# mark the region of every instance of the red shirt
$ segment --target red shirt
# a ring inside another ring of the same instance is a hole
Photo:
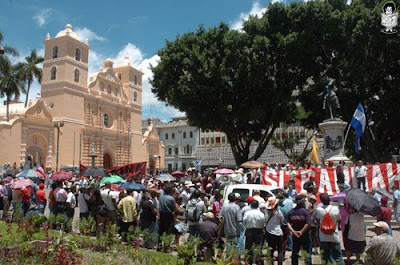
[[[392,212],[390,208],[386,206],[381,206],[382,214],[378,215],[377,217],[377,221],[381,221],[390,222],[390,221],[392,217]]]
[[[54,193],[55,189],[51,189],[51,190],[49,194],[49,205],[54,206],[56,204],[55,199]]]
[[[46,203],[46,196],[44,190],[39,189],[38,191],[37,189],[36,195],[36,199],[38,203]]]
[[[32,200],[31,197],[31,189],[30,187],[26,187],[26,188],[22,190],[22,191],[24,195],[23,200],[26,202],[30,202]]]

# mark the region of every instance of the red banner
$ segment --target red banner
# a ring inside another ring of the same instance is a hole
[[[304,184],[312,178],[318,187],[320,194],[325,192],[331,195],[336,194],[339,190],[337,185],[336,172],[336,168],[313,168],[315,169],[303,170],[295,170],[296,173],[280,170],[268,170],[264,169],[262,172],[262,184],[282,188],[284,187],[284,183],[289,182],[291,173],[295,180],[296,189],[299,193],[302,189]],[[372,165],[367,165],[368,170],[366,178],[366,183],[367,191],[369,191],[373,188],[379,188],[386,189],[389,193],[393,184],[399,183],[400,177],[400,164],[392,163],[384,163],[386,164]],[[357,180],[354,176],[354,171],[355,167],[345,167],[343,171],[345,177],[345,181],[352,187],[357,187]]]
[[[144,177],[146,174],[146,162],[142,162],[138,163],[134,163],[111,169],[107,169],[107,172],[113,175],[115,175],[124,176],[125,178]],[[82,173],[87,167],[81,164],[80,165],[80,172]]]
[[[143,177],[146,175],[146,162],[142,162],[138,163],[134,163],[119,167],[106,170],[111,174],[115,174],[121,176],[125,176],[126,178]]]

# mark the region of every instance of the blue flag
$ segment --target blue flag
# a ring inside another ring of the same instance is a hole
[[[360,138],[364,132],[366,124],[366,117],[364,109],[361,103],[359,103],[350,123],[350,125],[354,128],[356,132],[355,151],[358,155],[361,148],[360,143]]]

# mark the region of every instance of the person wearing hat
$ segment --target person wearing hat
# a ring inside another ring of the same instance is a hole
[[[249,203],[241,209],[242,216],[244,216],[244,215],[247,211],[251,210],[251,204],[254,200],[255,199],[251,196],[247,197],[246,201]]]
[[[387,223],[389,227],[388,233],[391,237],[392,235],[392,231],[390,223],[392,217],[392,213],[391,209],[387,206],[388,198],[389,197],[383,196],[380,201],[381,205],[380,207],[382,212],[383,213],[377,216],[377,221],[382,221]]]
[[[44,186],[45,187],[43,183],[41,183],[40,185],[39,183],[39,188],[36,192],[36,199],[38,207],[38,210],[40,214],[44,214],[45,209],[46,205],[47,202],[46,197],[44,190]]]
[[[387,264],[393,264],[393,260],[395,257],[400,258],[400,248],[398,244],[394,238],[388,234],[389,227],[387,223],[382,221],[378,221],[380,222],[373,223],[376,235],[371,239],[366,247],[365,251],[367,255],[366,260],[366,264],[376,265]]]
[[[273,257],[275,251],[279,252],[278,253],[278,265],[283,264],[284,256],[285,252],[283,252],[283,231],[280,224],[284,221],[284,217],[282,213],[277,206],[280,200],[275,197],[269,197],[267,201],[266,210],[267,208],[266,223],[266,238],[270,252],[271,257]]]
[[[208,257],[213,257],[214,255],[213,251],[214,249],[213,244],[215,244],[216,243],[218,239],[219,227],[214,221],[214,214],[211,212],[206,212],[208,213],[203,213],[203,222],[200,223],[198,227],[199,229],[199,237],[201,242],[200,243],[198,253],[202,253],[202,250],[206,249],[204,254],[208,253],[205,256],[205,261],[211,262],[212,260],[208,260]]]
[[[288,215],[288,227],[292,234],[293,245],[292,250],[292,265],[298,265],[298,254],[301,247],[309,254],[308,264],[311,265],[312,263],[311,258],[312,250],[310,229],[311,221],[311,217],[308,210],[305,205],[306,200],[304,196],[298,195],[295,200],[296,207],[291,210]]]

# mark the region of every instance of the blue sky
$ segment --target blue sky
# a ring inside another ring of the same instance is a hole
[[[113,1],[71,0],[67,1],[45,0],[2,0],[0,6],[0,28],[4,36],[4,44],[17,48],[21,54],[18,58],[13,58],[14,62],[23,60],[33,49],[37,49],[43,55],[43,41],[48,32],[52,38],[60,31],[64,29],[66,24],[70,23],[75,31],[84,39],[88,38],[91,48],[89,62],[89,69],[91,73],[98,71],[107,57],[112,58],[116,64],[128,55],[135,66],[144,72],[143,119],[150,115],[166,120],[184,114],[158,101],[151,92],[151,87],[147,80],[153,76],[148,68],[149,64],[157,64],[157,51],[165,46],[165,40],[174,40],[177,35],[196,30],[201,25],[208,27],[216,26],[222,21],[226,23],[232,28],[239,29],[242,20],[247,18],[249,14],[261,14],[269,1],[263,0],[167,0],[151,0],[141,1],[127,0]],[[36,83],[30,97],[34,98],[41,87]]]

